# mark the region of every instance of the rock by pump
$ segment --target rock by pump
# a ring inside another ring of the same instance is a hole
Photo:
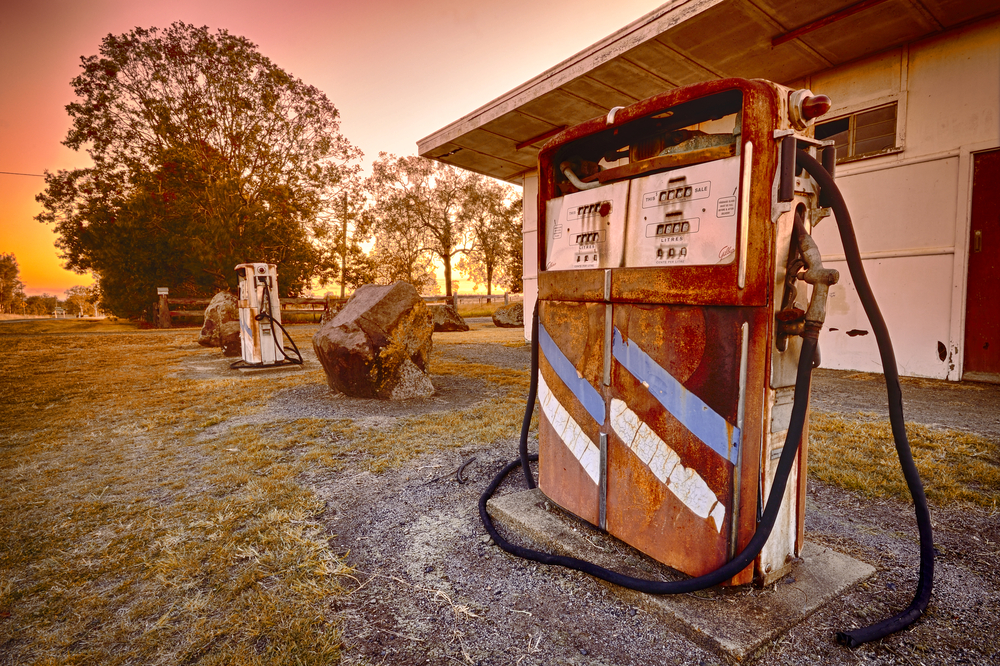
[[[813,138],[812,122],[830,108],[829,98],[761,80],[726,79],[675,89],[562,131],[539,152],[538,300],[532,328],[533,373],[519,459],[507,466],[479,500],[483,523],[499,546],[521,557],[578,569],[614,583],[653,594],[688,592],[716,585],[769,584],[784,575],[803,548],[810,372],[819,362],[818,338],[825,316],[827,292],[840,276],[824,266],[810,231],[833,210],[852,274],[882,352],[897,448],[914,499],[922,543],[921,577],[912,607],[875,627],[839,634],[842,643],[857,644],[905,627],[923,612],[930,595],[933,559],[926,500],[906,443],[896,367],[887,333],[865,278],[847,209],[832,178],[836,148]],[[537,462],[539,490],[555,504],[691,578],[670,582],[638,580],[573,558],[551,555],[509,544],[494,529],[485,504],[505,475],[521,466],[529,487],[535,487],[527,446],[528,426],[536,397],[540,407]]]

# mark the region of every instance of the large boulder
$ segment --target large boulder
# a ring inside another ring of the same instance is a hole
[[[325,371],[330,388],[354,397],[391,399],[395,400],[433,395],[434,388],[426,374],[432,343],[433,328],[427,306],[410,283],[397,282],[389,286],[365,285],[358,289],[334,318],[321,326],[313,338],[313,348]]]
[[[523,302],[514,302],[499,308],[492,314],[492,321],[496,326],[506,328],[516,328],[524,326]]]
[[[227,322],[237,322],[237,340],[238,336],[239,309],[237,297],[228,292],[220,292],[213,297],[205,311],[203,327],[197,339],[198,344],[208,347],[223,347],[222,334],[223,324]]]
[[[434,332],[444,332],[465,331],[469,331],[469,326],[452,305],[446,304],[434,304],[429,306],[433,319],[433,328]]]

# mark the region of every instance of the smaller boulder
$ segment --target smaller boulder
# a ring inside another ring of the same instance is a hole
[[[446,304],[434,304],[429,306],[433,319],[434,332],[444,332],[465,331],[469,331],[469,326],[452,305]]]
[[[340,302],[328,301],[328,303],[322,314],[319,324],[321,326],[334,319],[343,308],[345,303]]]
[[[213,297],[205,311],[203,327],[197,340],[198,344],[208,347],[222,347],[222,325],[226,322],[236,322],[238,335],[239,311],[237,297],[228,292],[220,292]]]
[[[523,306],[523,302],[514,302],[499,308],[492,314],[492,321],[497,327],[508,328],[523,328],[524,324]]]
[[[242,357],[242,346],[239,321],[225,321],[221,327],[220,336],[221,346],[225,357]]]

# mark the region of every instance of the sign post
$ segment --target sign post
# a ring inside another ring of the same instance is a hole
[[[158,298],[157,313],[157,319],[156,324],[157,328],[171,328],[171,321],[169,308],[168,295],[169,289],[166,287],[157,287]]]

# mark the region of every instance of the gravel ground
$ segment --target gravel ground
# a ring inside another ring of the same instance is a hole
[[[478,495],[517,445],[513,438],[502,447],[476,447],[422,459],[411,468],[373,476],[363,471],[315,481],[316,490],[329,502],[326,519],[334,546],[355,566],[360,588],[331,607],[344,626],[345,664],[635,664],[722,664],[725,660],[664,627],[658,617],[629,605],[609,586],[579,573],[515,559],[489,543],[475,510]],[[872,502],[820,483],[809,483],[806,538],[872,564],[879,569],[875,575],[786,634],[758,660],[769,664],[1000,664],[1000,646],[994,629],[1000,617],[994,573],[1000,536],[996,516],[982,511],[934,510],[936,559],[935,593],[928,614],[911,630],[851,651],[834,643],[833,632],[877,621],[906,606],[914,590],[918,557],[912,508],[900,502]],[[474,455],[475,459],[466,469],[464,486],[448,474]],[[509,481],[503,492],[518,490],[518,483]]]
[[[931,426],[972,432],[1000,442],[1000,386],[970,382],[951,382],[903,377],[901,381],[905,419]],[[884,379],[882,375],[819,369],[813,374],[812,407],[821,411],[847,413],[860,412],[875,413],[888,420]]]
[[[705,664],[725,663],[722,657],[665,628],[659,618],[622,600],[610,586],[576,572],[534,564],[509,556],[490,543],[476,513],[479,494],[504,463],[516,456],[516,433],[502,443],[481,444],[421,457],[406,467],[372,476],[356,461],[334,474],[318,474],[306,480],[328,504],[324,516],[333,547],[357,569],[353,592],[332,602],[330,613],[343,626],[344,664]],[[873,623],[907,606],[915,586],[918,558],[913,509],[907,502],[865,498],[812,480],[808,483],[806,538],[874,565],[878,572],[777,640],[757,662],[771,664],[1000,664],[1000,643],[995,628],[1000,620],[1000,590],[995,573],[1000,539],[1000,512],[964,507],[932,507],[937,552],[934,596],[926,616],[907,631],[851,651],[834,643],[834,631]],[[999,439],[1000,387],[905,380],[904,393],[907,420],[968,430]],[[884,388],[869,375],[824,370],[815,374],[813,408],[842,412],[877,411],[884,402]],[[336,418],[365,418],[375,402],[331,397],[324,387],[302,387],[275,395],[263,418],[269,420],[306,415]],[[434,398],[383,408],[380,418],[392,419],[409,413],[459,408],[481,399],[483,387],[458,378],[433,378],[441,390]],[[447,358],[527,368],[528,349],[473,344],[435,346]],[[499,493],[521,490],[521,481],[513,474]],[[470,459],[461,484],[454,472]],[[625,563],[635,565],[636,557],[623,552]]]

